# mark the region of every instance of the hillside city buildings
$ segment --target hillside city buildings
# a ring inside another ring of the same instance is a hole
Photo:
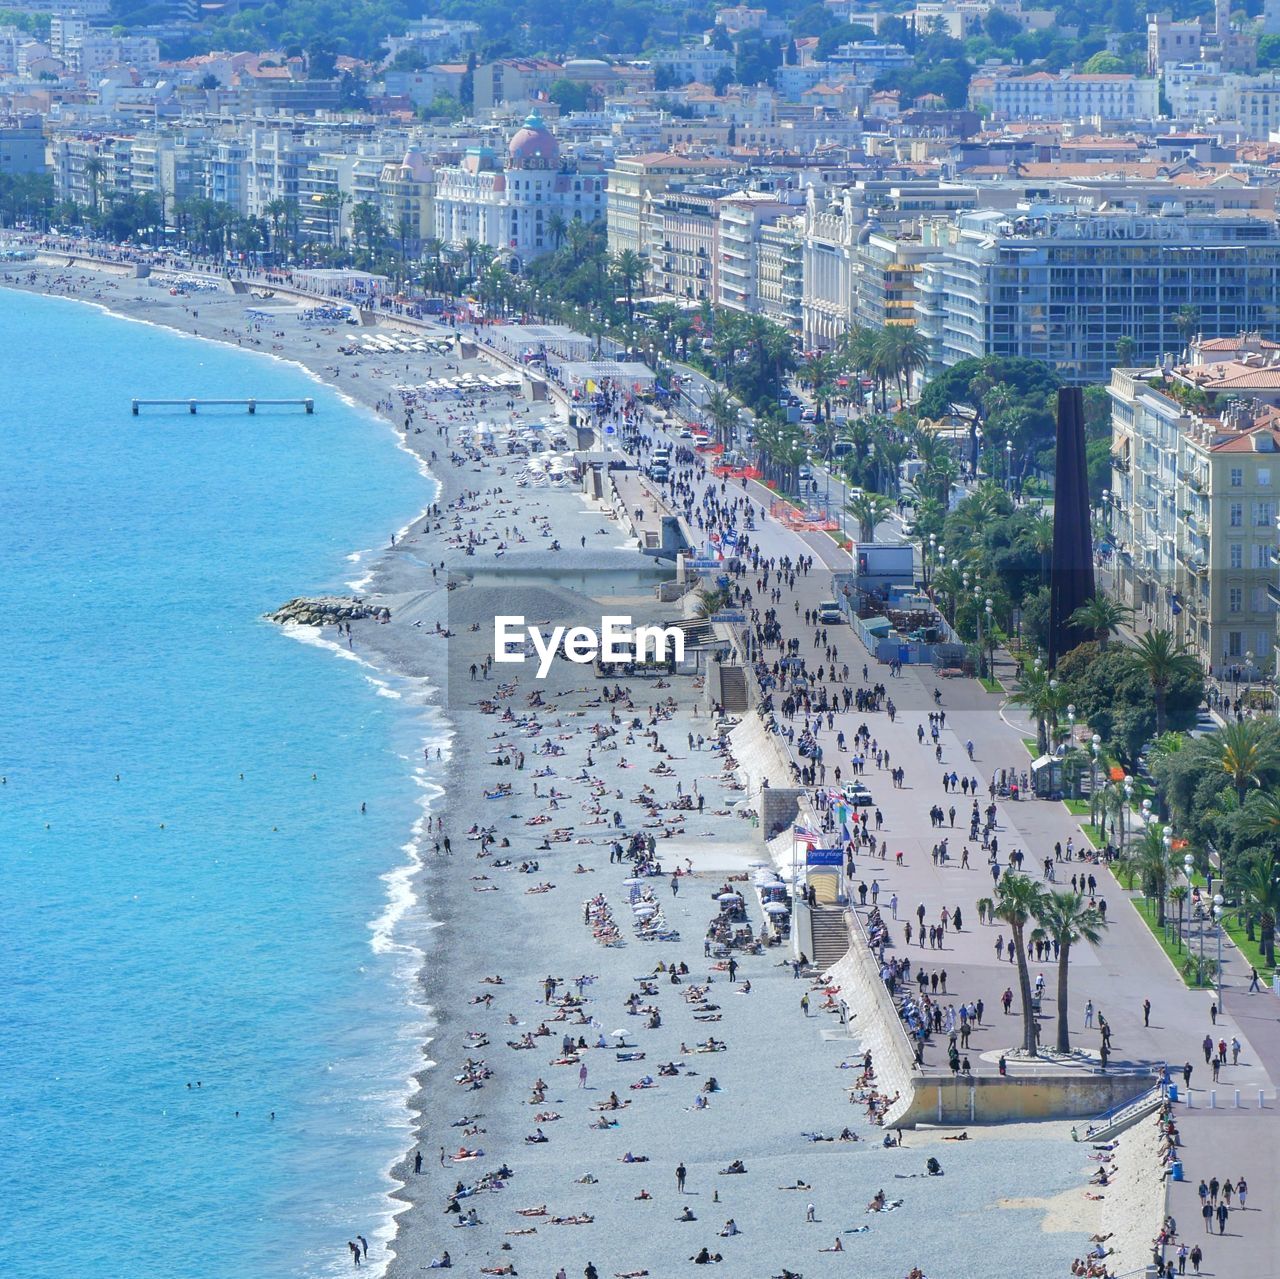
[[[831,350],[856,329],[911,325],[925,341],[928,377],[973,356],[1020,356],[1047,362],[1066,380],[1108,386],[1114,409],[1113,477],[1106,507],[1117,552],[1116,593],[1193,644],[1208,663],[1270,659],[1276,615],[1274,549],[1280,427],[1280,70],[1267,66],[1265,36],[1280,35],[1280,0],[1241,25],[1226,0],[1198,19],[1151,11],[1144,30],[1113,44],[1128,58],[1054,69],[989,61],[976,66],[964,100],[885,87],[915,62],[904,29],[968,39],[998,28],[1036,38],[1055,31],[1055,14],[1012,0],[922,0],[903,18],[847,0],[825,0],[833,21],[857,23],[852,40],[800,35],[762,8],[723,7],[710,31],[638,58],[485,58],[478,24],[436,18],[412,22],[373,62],[337,57],[330,74],[283,50],[224,50],[182,59],[165,56],[172,39],[201,20],[195,6],[165,4],[163,21],[136,30],[114,27],[105,0],[47,0],[9,7],[22,25],[0,26],[0,181],[47,177],[58,205],[100,209],[132,196],[152,196],[162,212],[157,243],[207,201],[272,227],[287,225],[302,251],[355,244],[371,207],[388,237],[411,259],[481,244],[514,272],[561,246],[574,221],[604,225],[610,250],[640,258],[639,304],[712,305],[763,315],[792,332],[804,352]],[[743,49],[757,39],[780,39],[786,56],[751,85],[733,82]]]

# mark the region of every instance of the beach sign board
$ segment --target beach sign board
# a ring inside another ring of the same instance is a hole
[[[811,866],[833,866],[840,867],[843,863],[843,854],[841,848],[814,848],[808,850],[806,856],[806,865]]]

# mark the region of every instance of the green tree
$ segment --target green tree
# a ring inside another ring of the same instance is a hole
[[[1206,749],[1211,751],[1218,766],[1229,778],[1239,805],[1243,810],[1249,790],[1263,786],[1264,782],[1275,775],[1280,765],[1280,743],[1274,721],[1246,720],[1230,723],[1204,739]]]
[[[1117,367],[1126,368],[1133,368],[1137,355],[1137,342],[1130,336],[1126,334],[1118,338],[1115,346]]]
[[[645,262],[637,253],[630,249],[624,249],[613,257],[613,272],[624,294],[627,324],[634,324],[634,286],[643,279],[645,272]]]
[[[1100,652],[1105,652],[1111,635],[1119,631],[1132,610],[1120,604],[1110,597],[1102,594],[1096,594],[1076,609],[1068,619],[1072,627],[1091,632],[1098,644]]]
[[[1082,69],[1085,74],[1114,74],[1123,73],[1126,69],[1124,61],[1115,54],[1105,51],[1099,51],[1091,56],[1084,64]]]
[[[1141,636],[1127,655],[1135,668],[1141,672],[1148,682],[1154,697],[1157,735],[1164,734],[1167,726],[1167,699],[1170,688],[1177,680],[1201,677],[1201,669],[1199,663],[1188,648],[1166,630],[1152,630]]]
[[[1182,340],[1184,346],[1188,346],[1199,328],[1199,313],[1197,308],[1189,303],[1180,306],[1174,316],[1174,324]]]
[[[886,495],[864,490],[853,496],[847,503],[847,509],[857,522],[859,529],[859,541],[864,542],[874,542],[876,528],[893,508],[894,502]]]
[[[562,78],[553,82],[548,91],[548,98],[557,104],[563,114],[586,111],[589,103],[589,93],[587,87],[581,83]]]
[[[93,155],[86,160],[83,167],[83,171],[90,188],[90,203],[92,211],[95,215],[99,212],[100,204],[100,182],[107,172],[107,166],[105,161],[101,156]]]
[[[1256,860],[1242,874],[1237,883],[1244,905],[1258,920],[1260,935],[1259,939],[1266,963],[1270,968],[1275,966],[1275,934],[1277,917],[1280,913],[1280,883],[1274,863],[1269,858]]]
[[[1030,921],[1038,917],[1044,908],[1044,890],[1028,877],[1006,871],[997,884],[994,915],[1009,926],[1014,947],[1022,1011],[1024,1035],[1023,1048],[1027,1056],[1037,1056],[1036,1018],[1032,1005],[1032,994],[1027,962],[1025,932]]]
[[[1069,960],[1072,947],[1081,940],[1097,945],[1107,922],[1095,907],[1090,906],[1086,896],[1078,892],[1062,890],[1044,894],[1036,918],[1049,939],[1059,943],[1057,993],[1057,1050],[1062,1053],[1070,1052],[1068,1004],[1068,982]]]

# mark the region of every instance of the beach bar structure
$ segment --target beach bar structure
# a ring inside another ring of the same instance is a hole
[[[134,398],[131,402],[132,415],[139,416],[141,407],[186,407],[191,415],[195,415],[200,407],[244,407],[250,415],[255,414],[259,406],[302,406],[308,416],[314,412],[314,400],[310,397],[298,399],[143,399]]]

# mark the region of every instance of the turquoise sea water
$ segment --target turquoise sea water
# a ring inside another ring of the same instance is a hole
[[[0,992],[0,1252],[12,1274],[100,1279],[136,1272],[195,1279],[349,1273],[347,1240],[364,1233],[375,1261],[389,1230],[386,1167],[408,1145],[407,1077],[419,1064],[424,1011],[409,1002],[413,957],[390,927],[405,898],[406,845],[422,808],[422,689],[379,679],[363,666],[287,637],[260,616],[296,594],[334,589],[362,572],[349,553],[380,545],[432,499],[432,486],[380,422],[281,362],[109,317],[87,306],[0,291],[0,546],[6,590],[0,685]],[[157,410],[132,418],[130,396],[315,396],[318,410],[188,415]]]

